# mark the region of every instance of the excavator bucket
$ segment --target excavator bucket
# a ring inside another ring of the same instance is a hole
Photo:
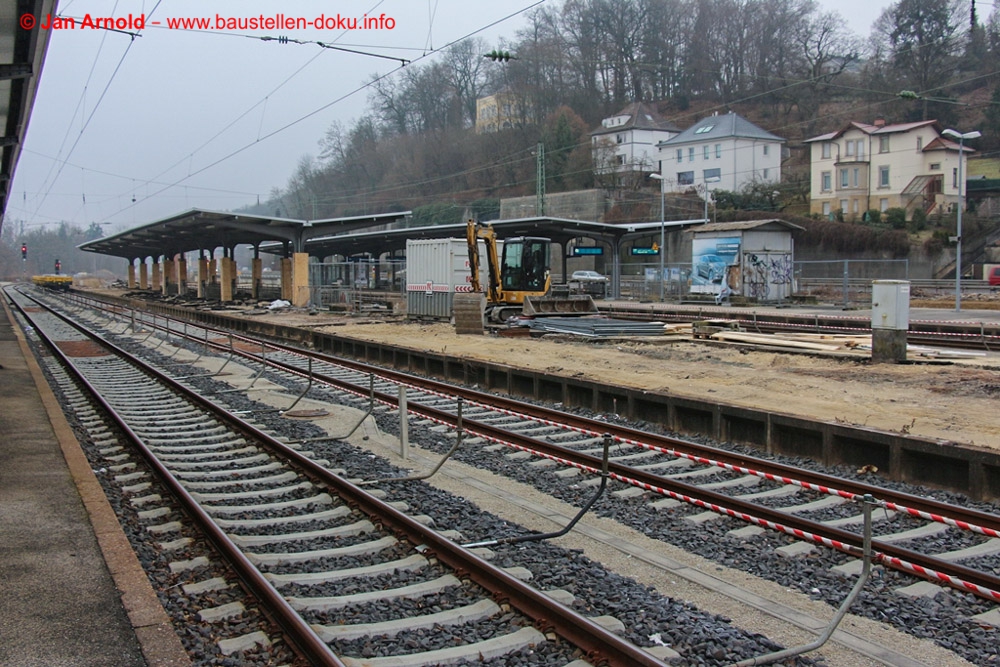
[[[572,296],[537,296],[524,298],[522,314],[526,316],[536,316],[557,315],[561,316],[574,315],[595,315],[599,312],[591,296],[587,295],[574,295]]]

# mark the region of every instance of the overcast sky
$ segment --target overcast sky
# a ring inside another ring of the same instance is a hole
[[[367,93],[360,89],[372,74],[390,72],[400,65],[390,60],[326,49],[314,44],[291,44],[250,38],[281,35],[415,61],[475,31],[490,43],[513,37],[524,15],[490,25],[535,4],[535,0],[488,2],[481,0],[160,0],[60,0],[60,16],[77,17],[76,29],[52,30],[46,62],[7,208],[7,221],[24,220],[30,225],[67,221],[85,227],[92,222],[109,223],[106,232],[156,220],[193,207],[227,210],[266,199],[273,188],[283,188],[302,156],[318,154],[318,140],[334,120],[348,125],[364,111]],[[322,15],[335,18],[385,19],[366,30],[319,29],[289,30],[212,29],[208,31],[168,29],[167,22],[174,19],[278,17],[313,21]],[[840,11],[851,30],[863,36],[890,0],[820,0],[825,9]],[[146,24],[139,37],[82,27],[80,20],[87,15],[128,19],[145,13]]]

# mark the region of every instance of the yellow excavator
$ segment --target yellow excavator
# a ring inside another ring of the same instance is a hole
[[[492,226],[480,224],[473,220],[467,220],[467,233],[471,292],[485,292],[487,321],[498,323],[506,322],[510,317],[523,314],[528,316],[549,315],[578,315],[597,314],[597,308],[590,296],[551,295],[550,256],[550,239],[539,237],[516,237],[503,240],[502,253],[498,252],[497,236]],[[479,241],[485,245],[488,282],[484,291],[480,278]]]

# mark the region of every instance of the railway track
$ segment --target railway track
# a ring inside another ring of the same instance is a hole
[[[640,303],[633,306],[618,304],[612,307],[600,306],[601,312],[615,318],[644,321],[690,322],[694,320],[717,319],[736,323],[746,331],[756,333],[807,333],[849,335],[871,335],[870,318],[845,315],[817,315],[780,314],[737,311],[728,308],[706,307],[679,309],[653,309]],[[907,340],[910,345],[932,346],[981,351],[1000,351],[1000,327],[971,319],[967,321],[939,321],[910,319]]]
[[[181,532],[184,522],[194,522],[219,552],[309,665],[400,665],[398,635],[436,627],[463,627],[464,636],[481,639],[454,645],[459,632],[443,632],[444,645],[406,653],[409,664],[488,660],[540,653],[552,660],[563,653],[566,665],[581,653],[593,664],[662,665],[660,660],[524,583],[401,510],[352,484],[308,456],[235,416],[132,355],[59,316],[14,297],[23,314],[121,430],[183,509],[183,517],[150,494],[148,478],[124,446],[104,448],[110,470],[142,509],[139,516],[156,522],[147,530],[164,539]],[[276,640],[258,631],[222,641],[223,653],[235,647],[272,646]],[[391,617],[374,623],[361,609],[379,605]],[[203,579],[188,585],[201,591],[226,584]],[[178,550],[191,538],[161,542],[160,549]],[[357,645],[360,638],[382,637],[381,645]],[[433,598],[432,613],[411,600]],[[239,613],[235,610],[213,610],[203,616]],[[177,562],[177,570],[195,568],[190,562]]]
[[[115,314],[109,324],[106,313],[92,316],[113,328],[158,330],[177,345],[212,348],[299,387],[308,379],[305,395],[313,385],[394,406],[403,385],[409,409],[426,425],[463,432],[466,444],[474,437],[492,443],[484,448],[513,455],[563,481],[584,472],[592,476],[578,488],[602,481],[603,460],[598,455],[608,437],[616,444],[613,458],[606,466],[618,497],[654,498],[653,505],[660,511],[694,507],[685,521],[705,525],[723,516],[750,524],[729,531],[747,539],[760,530],[777,531],[800,540],[781,547],[788,556],[801,557],[818,545],[844,555],[837,567],[841,576],[850,577],[860,571],[865,540],[860,529],[864,499],[881,509],[871,560],[883,566],[914,574],[975,594],[987,602],[982,618],[989,618],[989,605],[1000,602],[1000,584],[996,576],[1000,517],[878,487],[801,470],[600,421],[562,414],[556,411],[385,370],[197,327],[139,315],[136,323]],[[942,542],[960,546],[942,551]]]

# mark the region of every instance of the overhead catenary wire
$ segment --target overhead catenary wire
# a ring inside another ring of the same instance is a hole
[[[124,207],[113,213],[110,217],[120,214],[172,187],[176,187],[188,179],[212,168],[240,154],[259,143],[275,136],[313,116],[368,88],[398,71],[401,67],[389,72],[375,77],[358,87],[274,130],[264,135],[258,140],[253,141],[238,148],[165,187],[145,196],[136,203]],[[544,3],[546,0],[536,0],[528,5],[480,27],[433,50],[427,54],[415,59],[414,63],[427,58],[475,35],[485,31],[492,27],[508,20]]]
[[[68,160],[75,150],[105,97],[120,70],[122,65],[135,42],[136,35],[133,35],[121,56],[99,97],[92,108],[90,113],[80,130],[74,142],[68,151],[65,159]],[[60,164],[56,174],[48,185],[35,211],[36,215],[44,204],[48,193],[60,176],[65,165],[65,162]],[[150,12],[148,16],[152,16],[163,0],[157,0],[156,4]]]
[[[323,54],[322,50],[317,52],[260,99],[226,124],[214,134],[194,149],[155,175],[145,183],[150,184],[185,161],[190,161],[193,157],[212,143],[249,114],[255,109],[263,104],[271,97],[275,95],[287,84],[300,74]],[[386,1],[379,0],[366,11],[373,12]],[[258,129],[256,142],[261,141],[261,129],[263,125],[263,116],[262,114],[261,125]],[[335,41],[340,39],[349,32],[345,30],[336,37]],[[189,167],[188,177],[193,175]]]
[[[192,177],[208,168],[210,168],[219,162],[230,158],[237,153],[250,147],[250,145],[247,145],[235,153],[231,153],[230,155],[226,156],[221,160],[214,163],[202,169],[196,170],[198,171],[189,170],[187,177],[188,178]],[[261,134],[261,129],[259,126],[257,133],[257,140],[262,141],[272,136],[275,133],[265,134]],[[141,197],[141,201],[136,202],[141,203],[146,200],[156,196],[163,191],[161,190]],[[801,85],[797,82],[785,84],[786,85],[774,90],[779,90],[786,88],[791,88],[797,85]],[[770,92],[774,93],[772,90],[759,93],[754,93],[756,94],[743,99],[751,99],[754,97],[762,95],[766,95]],[[887,96],[891,96],[895,93],[886,91],[868,91],[874,93],[883,94]],[[179,181],[177,181],[170,184],[171,186],[175,186],[182,182],[186,179],[182,179]],[[403,184],[398,186],[393,186],[398,189],[401,188],[405,188],[406,186],[412,184]],[[839,84],[832,84],[827,82],[823,82],[823,85],[831,86],[836,86]],[[279,129],[275,132],[279,132],[291,126],[289,125]],[[190,160],[192,153],[185,157],[184,159]],[[728,104],[739,104],[739,101],[733,101]],[[120,210],[111,215],[116,215],[122,211]],[[441,179],[450,178],[454,176],[446,176]],[[886,102],[892,101],[891,99],[887,99]],[[304,120],[305,116],[303,118],[299,120]],[[577,145],[582,145],[583,141],[581,143]],[[568,174],[573,172],[565,172]]]

